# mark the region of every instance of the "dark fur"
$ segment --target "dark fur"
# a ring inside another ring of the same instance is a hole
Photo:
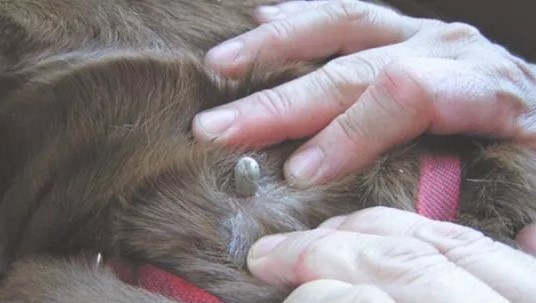
[[[234,163],[245,152],[224,150],[211,144],[192,143],[190,124],[195,113],[281,83],[310,71],[312,67],[298,64],[280,68],[257,67],[246,77],[235,81],[220,79],[201,64],[205,51],[216,43],[253,27],[248,14],[252,8],[267,1],[197,0],[130,0],[0,0],[0,119],[3,163],[1,169],[3,200],[0,205],[1,256],[5,265],[11,264],[0,290],[0,302],[169,302],[165,298],[122,284],[105,269],[95,267],[91,263],[95,253],[156,264],[191,281],[228,302],[281,302],[287,293],[268,286],[249,275],[244,264],[248,247],[262,235],[312,228],[329,217],[376,205],[385,205],[413,211],[418,177],[418,156],[424,153],[457,153],[464,159],[460,223],[475,227],[498,239],[509,241],[520,227],[536,219],[536,163],[533,155],[514,145],[453,137],[421,138],[391,152],[366,171],[332,184],[307,190],[292,189],[282,178],[281,169],[284,160],[298,144],[290,142],[270,149],[249,153],[261,164],[262,176],[256,197],[242,198],[234,192],[232,173]]]

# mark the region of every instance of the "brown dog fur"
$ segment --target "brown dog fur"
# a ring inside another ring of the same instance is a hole
[[[305,74],[315,67],[302,64],[270,68],[259,66],[242,79],[224,80],[202,66],[202,58],[207,49],[221,41],[253,27],[248,14],[256,6],[269,1],[103,0],[0,0],[0,120],[2,144],[2,190],[4,197],[0,205],[0,255],[8,271],[0,289],[0,302],[170,302],[166,298],[127,286],[119,281],[106,269],[93,266],[91,260],[97,251],[108,256],[155,264],[191,281],[221,298],[225,302],[281,302],[288,292],[275,289],[250,276],[245,267],[246,250],[258,238],[267,234],[312,228],[329,217],[376,205],[384,205],[413,211],[419,170],[418,156],[427,153],[454,153],[464,160],[459,223],[475,227],[496,238],[508,242],[520,227],[536,219],[536,161],[532,154],[512,144],[457,137],[421,138],[391,151],[366,171],[328,185],[306,190],[293,189],[283,180],[281,172],[283,161],[300,142],[288,142],[272,148],[251,152],[225,150],[212,144],[193,143],[189,124],[196,113]],[[259,161],[262,173],[257,194],[247,199],[236,194],[233,184],[233,166],[245,153]]]

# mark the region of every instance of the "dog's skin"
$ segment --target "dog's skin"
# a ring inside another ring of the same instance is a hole
[[[0,205],[0,254],[6,274],[0,289],[0,302],[171,302],[167,298],[122,284],[109,270],[92,265],[96,253],[157,265],[196,284],[228,302],[281,302],[290,290],[278,290],[252,277],[245,267],[246,251],[256,239],[267,234],[313,228],[329,217],[376,205],[384,205],[414,211],[419,170],[418,156],[425,153],[452,153],[462,157],[463,169],[459,223],[477,228],[495,238],[508,242],[520,227],[536,220],[536,161],[531,153],[512,144],[454,137],[420,138],[387,154],[366,171],[328,185],[306,190],[294,189],[283,180],[281,171],[284,160],[300,142],[288,142],[275,147],[254,152],[229,151],[211,144],[199,144],[192,141],[190,123],[196,113],[305,74],[316,67],[303,64],[268,68],[259,65],[241,80],[224,80],[201,65],[204,53],[213,45],[253,27],[248,14],[257,5],[271,3],[264,0],[136,0],[0,0],[0,131],[2,159],[1,172],[3,199]],[[244,196],[236,191],[233,171],[236,161],[247,154],[258,161],[261,173],[254,196]]]

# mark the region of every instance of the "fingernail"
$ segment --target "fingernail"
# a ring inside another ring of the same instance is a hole
[[[284,15],[281,10],[281,9],[276,6],[261,6],[257,8],[257,12],[258,16],[265,20],[273,20],[282,18]]]
[[[231,125],[237,116],[236,111],[228,109],[221,109],[219,110],[214,110],[199,114],[197,118],[198,124],[202,131],[209,137],[214,137],[221,136]]]
[[[300,183],[310,183],[317,173],[321,166],[323,161],[324,155],[320,148],[316,147],[312,147],[305,150],[291,157],[288,163],[287,168],[289,174],[291,178]]]
[[[232,40],[224,43],[210,50],[207,54],[207,58],[211,61],[218,64],[225,63],[231,63],[235,61],[239,57],[244,45],[242,41],[238,40]]]
[[[254,244],[250,250],[249,259],[258,259],[266,256],[276,247],[282,242],[287,239],[287,236],[281,235],[273,235],[271,236],[267,236],[262,238]]]

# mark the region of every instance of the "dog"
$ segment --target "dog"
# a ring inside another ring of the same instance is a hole
[[[282,302],[292,289],[280,290],[252,277],[245,266],[248,248],[259,238],[268,234],[310,229],[331,217],[378,205],[419,212],[418,198],[421,190],[422,166],[430,157],[454,163],[459,194],[454,222],[475,228],[498,240],[511,244],[517,230],[536,219],[536,159],[530,151],[509,142],[462,136],[423,136],[391,151],[366,170],[329,184],[309,189],[296,189],[285,181],[282,174],[283,162],[302,142],[294,141],[259,150],[225,149],[213,143],[198,143],[193,140],[190,125],[196,113],[280,84],[305,74],[319,67],[321,63],[295,63],[280,67],[257,65],[244,77],[233,80],[222,78],[203,65],[203,58],[208,48],[254,27],[250,14],[256,6],[275,3],[267,0],[134,0],[0,0],[0,109],[1,153],[0,256],[4,277],[0,285],[0,302],[189,302],[141,288],[121,278],[113,264],[148,264],[185,280],[225,303],[258,302]]]

